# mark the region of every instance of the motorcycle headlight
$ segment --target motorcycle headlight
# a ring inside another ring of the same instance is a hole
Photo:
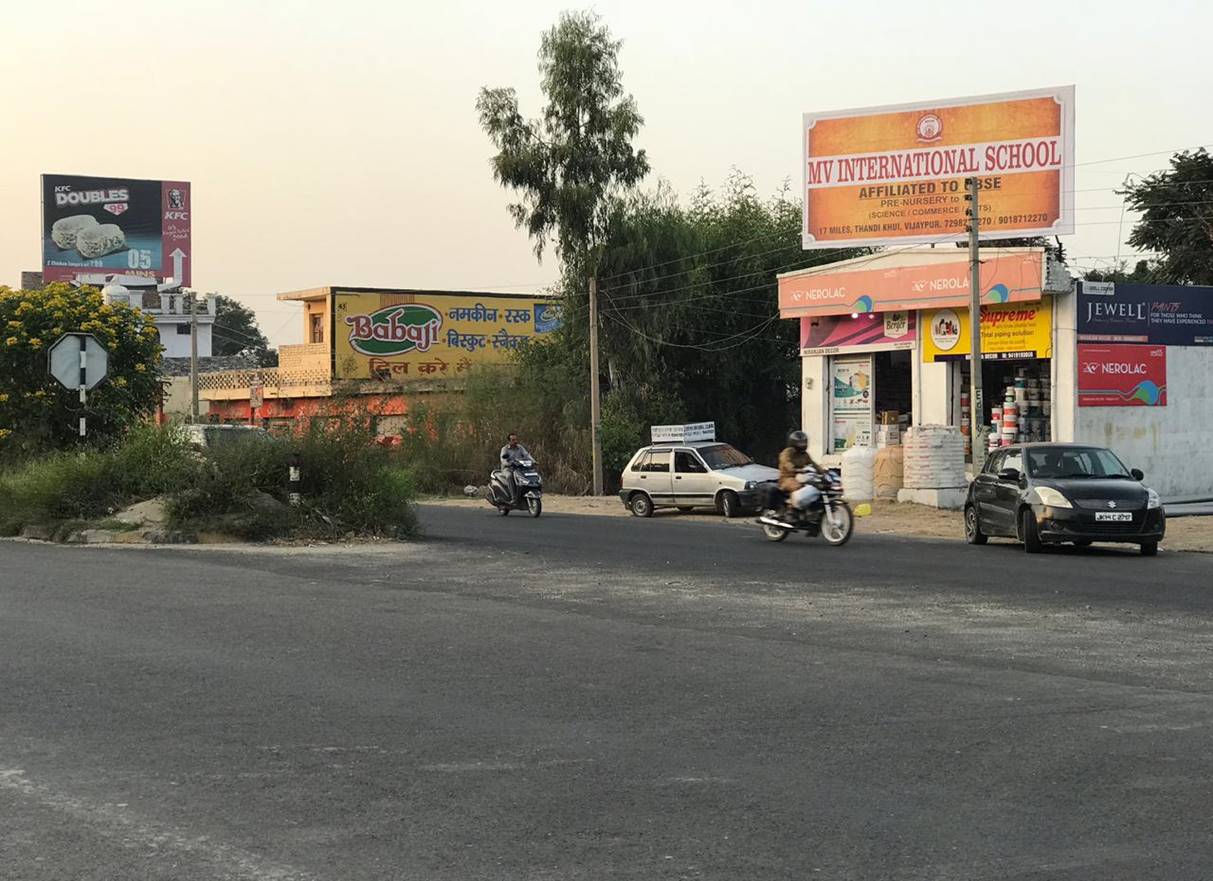
[[[1156,509],[1161,507],[1162,503],[1159,495],[1154,489],[1148,489],[1147,509]]]
[[[1041,503],[1050,507],[1067,509],[1072,508],[1071,502],[1058,490],[1051,487],[1043,486],[1036,488],[1035,492]]]

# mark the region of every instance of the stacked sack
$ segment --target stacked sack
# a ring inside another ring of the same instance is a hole
[[[877,453],[869,447],[855,445],[842,454],[841,475],[845,500],[866,501],[875,498],[874,477],[874,465]]]
[[[875,459],[873,480],[876,499],[896,499],[898,492],[904,485],[904,449],[901,445],[885,447],[877,451]]]
[[[935,425],[911,427],[907,432],[904,448],[904,485],[906,489],[938,489],[964,487],[966,483],[964,440],[958,427]]]

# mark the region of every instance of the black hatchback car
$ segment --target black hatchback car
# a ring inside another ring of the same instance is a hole
[[[1036,443],[1006,447],[990,453],[982,470],[970,485],[964,511],[966,538],[970,544],[985,544],[989,537],[1009,537],[1022,541],[1028,553],[1039,553],[1045,544],[1068,543],[1083,547],[1097,541],[1138,544],[1143,555],[1154,556],[1165,533],[1165,511],[1157,492],[1144,486],[1142,471],[1127,468],[1110,449],[1081,444]]]

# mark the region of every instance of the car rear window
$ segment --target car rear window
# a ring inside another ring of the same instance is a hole
[[[631,466],[630,470],[634,472],[639,472],[644,471],[650,455],[648,451],[645,451],[637,454]]]
[[[670,471],[671,457],[671,451],[667,450],[651,451],[647,464],[643,470],[650,472],[663,472],[667,473]]]

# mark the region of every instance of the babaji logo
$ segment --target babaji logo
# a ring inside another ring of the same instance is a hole
[[[367,314],[347,316],[344,321],[351,329],[348,342],[355,351],[372,356],[388,356],[404,354],[411,351],[426,352],[437,342],[443,319],[441,313],[428,305],[416,304],[395,304]]]
[[[930,143],[942,139],[943,129],[942,121],[936,114],[930,113],[921,117],[917,122],[916,131],[919,142]]]

